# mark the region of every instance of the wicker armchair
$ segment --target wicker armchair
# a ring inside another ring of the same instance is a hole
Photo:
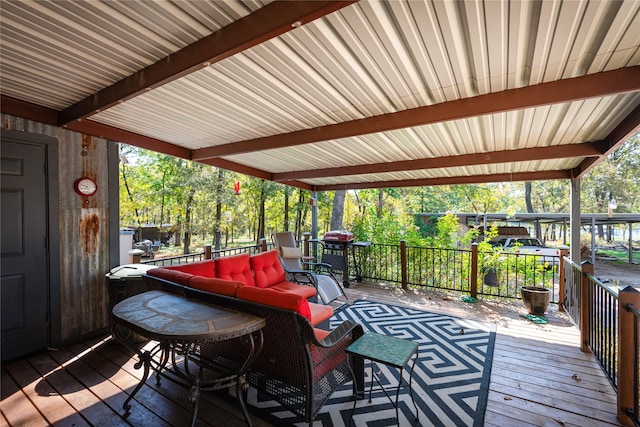
[[[181,286],[155,277],[143,276],[150,287],[180,294],[231,309],[245,312],[267,319],[266,326],[262,331],[264,335],[264,344],[261,352],[248,373],[249,384],[273,398],[311,426],[315,417],[326,401],[338,387],[352,380],[352,371],[356,376],[353,386],[354,391],[364,389],[364,362],[355,358],[348,359],[344,349],[363,334],[362,326],[356,322],[345,321],[331,332],[314,329],[307,319],[295,312],[278,308]],[[233,354],[239,347],[220,342],[201,349],[202,357],[214,360],[233,360],[238,358]],[[351,370],[348,363],[352,363]]]

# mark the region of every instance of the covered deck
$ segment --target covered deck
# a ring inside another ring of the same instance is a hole
[[[407,305],[423,310],[491,322],[496,325],[496,340],[485,420],[485,426],[618,426],[615,392],[592,355],[581,351],[579,331],[565,314],[552,305],[547,312],[548,324],[538,325],[520,317],[527,312],[521,302],[485,299],[472,304],[462,302],[459,295],[420,290],[404,291],[397,287],[368,283],[355,283],[347,290],[350,300],[369,299],[387,303]],[[122,417],[122,404],[141,376],[141,371],[134,368],[136,360],[124,348],[106,336],[69,347],[51,351],[2,365],[2,400],[0,404],[2,425],[89,425],[180,426],[188,424],[191,406],[185,401],[186,389],[165,379],[158,388],[152,377],[137,395],[129,416]],[[245,425],[239,408],[206,393],[200,405],[198,425],[233,426]],[[258,427],[272,425],[254,416],[253,423]]]

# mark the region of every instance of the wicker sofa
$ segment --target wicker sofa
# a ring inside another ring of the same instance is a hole
[[[245,267],[246,256],[218,258],[214,262],[208,261],[149,270],[143,278],[149,287],[176,293],[224,307],[249,313],[267,319],[266,326],[263,330],[264,340],[262,351],[250,370],[248,377],[249,384],[277,401],[310,425],[325,402],[338,387],[352,380],[352,372],[355,372],[354,390],[363,390],[364,368],[362,361],[348,359],[344,349],[363,334],[362,326],[352,321],[345,321],[332,331],[316,327],[326,316],[330,307],[309,303],[303,295],[309,291],[293,287],[310,288],[304,285],[282,284],[283,273],[270,260],[275,254],[265,253],[250,257],[252,285]],[[237,360],[239,348],[221,342],[201,348],[202,357],[212,360]],[[234,264],[233,273],[229,274],[229,265]]]

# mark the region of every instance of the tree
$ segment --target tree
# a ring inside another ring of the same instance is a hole
[[[346,190],[336,190],[334,193],[330,226],[330,230],[339,230],[343,228],[344,204],[345,204]]]

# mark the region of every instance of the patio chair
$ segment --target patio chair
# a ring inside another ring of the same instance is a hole
[[[287,274],[289,280],[296,283],[310,284],[316,287],[318,295],[322,303],[329,304],[341,297],[344,299],[340,307],[348,304],[349,300],[342,286],[333,273],[331,265],[324,263],[309,262],[303,260],[301,249],[297,245],[293,232],[277,232],[272,235],[273,241],[277,249],[282,264]]]

